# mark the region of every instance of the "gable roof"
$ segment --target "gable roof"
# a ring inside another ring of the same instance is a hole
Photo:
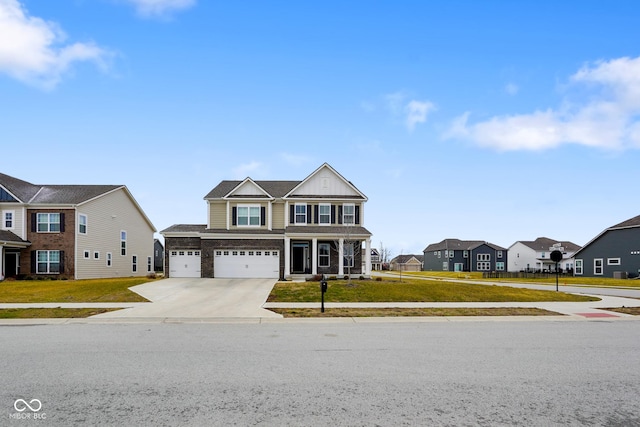
[[[559,241],[544,237],[539,237],[533,241],[520,241],[518,242],[536,251],[549,251],[549,248],[553,247],[554,244],[560,243],[564,247],[565,251],[570,252],[574,252],[580,249],[581,247],[574,243],[566,241]]]
[[[367,197],[354,186],[351,182],[346,179],[332,167],[326,162],[318,168],[307,177],[301,181],[284,196],[287,197],[297,197],[318,196],[314,194],[308,195],[294,195],[293,193],[297,190],[301,188],[304,184],[310,181],[323,170],[329,170],[333,175],[337,177],[349,188],[357,195],[348,196],[348,198],[360,198],[366,201]],[[345,197],[343,194],[341,197]],[[337,195],[333,195],[334,197]]]
[[[27,203],[30,199],[36,195],[41,186],[37,186],[30,183],[13,177],[2,173],[0,173],[0,186],[16,198],[22,203]]]
[[[7,243],[16,244],[20,244],[20,245],[25,247],[30,245],[31,243],[22,239],[18,236],[12,232],[7,230],[0,230],[0,242]]]
[[[601,236],[610,231],[627,229],[640,227],[640,214],[638,216],[631,218],[620,223],[610,227],[606,229],[600,233],[590,241],[583,247],[576,252],[573,256],[577,256],[579,253],[601,237]]]
[[[419,255],[407,254],[405,255],[399,255],[395,257],[391,260],[391,263],[396,264],[405,264],[414,259],[419,262],[422,263],[424,260],[424,255]]]
[[[360,198],[366,201],[367,199],[352,183],[344,178],[327,163],[325,163],[307,177],[301,181],[283,180],[254,180],[248,177],[243,180],[223,180],[210,191],[204,198],[205,200],[235,198],[258,198],[268,199],[269,197],[276,198],[297,197],[292,195],[295,190],[323,170],[328,169],[334,174],[356,193],[356,196],[348,198]],[[234,191],[246,183],[251,183],[262,189],[265,194],[249,196],[245,194],[241,195],[234,194]],[[337,198],[342,196],[333,196]]]
[[[486,245],[495,250],[506,250],[506,249],[494,244],[485,241],[473,240],[468,241],[456,239],[445,239],[438,243],[431,244],[425,248],[423,252],[428,252],[442,250],[472,250],[482,245]]]

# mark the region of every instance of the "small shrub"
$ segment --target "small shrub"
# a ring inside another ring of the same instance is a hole
[[[156,279],[157,277],[156,273],[150,273],[146,275],[146,278],[151,279]]]

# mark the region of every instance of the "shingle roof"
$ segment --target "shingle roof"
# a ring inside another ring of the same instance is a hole
[[[285,195],[302,181],[253,181],[258,185],[264,189],[270,195],[277,198]],[[224,180],[211,190],[205,197],[205,199],[210,199],[221,198],[225,196],[236,187],[244,181],[237,180]]]
[[[438,243],[431,244],[425,248],[423,252],[427,252],[441,250],[471,250],[477,247],[482,245],[486,245],[490,247],[495,250],[506,250],[506,249],[494,244],[484,241],[474,240],[468,241],[456,239],[446,239]]]
[[[391,260],[391,263],[398,264],[402,264],[406,263],[413,258],[414,258],[422,263],[424,260],[424,255],[419,255],[408,254],[404,255],[399,255],[395,257]]]
[[[0,174],[0,184],[17,197],[24,203],[37,204],[78,204],[86,201],[116,189],[124,186],[122,185],[35,185],[4,174]]]
[[[557,243],[561,243],[561,245],[566,251],[570,252],[574,252],[580,249],[581,247],[575,243],[564,241],[559,241],[544,237],[539,237],[534,241],[521,241],[519,242],[530,248],[537,251],[548,251],[553,245]]]
[[[609,230],[623,228],[636,227],[640,226],[640,215],[637,216],[622,222],[609,228]]]
[[[13,233],[13,232],[5,230],[0,230],[0,241],[5,242],[12,242],[29,243],[18,236]]]

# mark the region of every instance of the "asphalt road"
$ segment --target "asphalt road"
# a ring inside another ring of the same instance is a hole
[[[187,425],[360,426],[438,425],[451,426],[542,426],[557,425],[640,426],[640,321],[472,321],[467,322],[385,323],[354,324],[329,322],[260,324],[97,324],[21,326],[0,326],[0,425],[79,425],[160,426]]]

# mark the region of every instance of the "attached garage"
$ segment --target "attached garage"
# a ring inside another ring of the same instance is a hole
[[[169,268],[170,272],[169,277],[176,278],[201,278],[201,250],[172,250],[169,255]]]
[[[279,270],[280,262],[278,250],[250,250],[252,249],[242,250],[235,249],[233,250],[216,250],[214,253],[214,277],[223,278],[279,278]]]

